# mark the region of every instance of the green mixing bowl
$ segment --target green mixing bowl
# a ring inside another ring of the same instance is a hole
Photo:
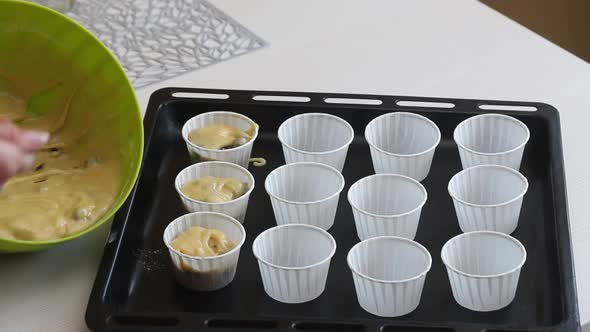
[[[92,125],[89,129],[89,135],[103,135],[113,141],[113,148],[120,152],[123,171],[121,187],[113,205],[95,224],[79,233],[64,238],[47,241],[28,241],[0,239],[0,252],[21,252],[42,250],[72,240],[96,229],[108,221],[125,201],[132,189],[139,173],[143,151],[143,128],[140,110],[132,87],[122,67],[106,47],[93,35],[79,24],[58,12],[30,2],[7,0],[0,0],[0,72],[9,73],[27,80],[32,85],[41,85],[58,77],[66,86],[75,91],[71,100],[66,127],[75,128],[76,123],[89,118],[88,114],[92,113]]]

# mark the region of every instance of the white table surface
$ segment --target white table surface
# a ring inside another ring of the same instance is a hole
[[[368,1],[310,0],[291,2],[264,0],[218,0],[212,2],[269,42],[270,46],[250,54],[141,89],[136,93],[144,110],[152,90],[168,86],[238,89],[282,90],[428,96],[538,101],[550,103],[560,111],[562,125],[571,227],[574,248],[580,311],[583,323],[590,321],[590,261],[587,256],[590,251],[590,205],[586,197],[590,192],[590,158],[588,154],[590,107],[590,65],[498,13],[475,1],[467,0],[437,1]],[[55,249],[39,253],[0,256],[0,331],[74,331],[87,330],[84,320],[86,306],[109,227],[104,227],[93,233]]]

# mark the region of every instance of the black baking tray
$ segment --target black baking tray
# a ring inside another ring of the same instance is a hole
[[[135,190],[115,217],[88,304],[86,321],[90,329],[108,331],[322,331],[346,332],[369,331],[395,332],[454,331],[462,332],[539,331],[580,331],[569,227],[559,117],[557,110],[543,103],[390,96],[289,92],[215,90],[180,88],[165,88],[152,94],[145,117],[146,141],[143,165]],[[429,250],[433,258],[432,268],[427,277],[419,308],[404,317],[388,319],[380,318],[363,311],[357,302],[351,273],[345,261],[346,254],[358,240],[346,194],[350,185],[362,177],[373,174],[369,148],[363,136],[365,127],[371,119],[391,111],[410,111],[426,116],[435,122],[441,130],[442,140],[436,151],[430,173],[423,183],[430,195],[423,209],[416,240]],[[486,313],[473,312],[461,307],[454,301],[445,268],[440,258],[440,250],[446,241],[461,232],[447,188],[449,179],[461,169],[458,151],[452,139],[453,130],[463,119],[485,112],[505,113],[518,118],[529,127],[532,136],[525,150],[521,171],[529,180],[530,187],[524,199],[519,225],[513,236],[523,243],[529,254],[521,273],[518,290],[513,303],[502,310]],[[305,304],[284,304],[273,300],[264,293],[257,264],[251,249],[254,238],[262,231],[275,225],[270,201],[264,189],[264,179],[271,170],[284,163],[283,153],[276,134],[280,124],[289,117],[305,112],[322,112],[336,114],[353,125],[356,136],[350,147],[343,173],[347,184],[340,198],[335,224],[329,231],[337,241],[338,248],[331,264],[326,290],[319,298]],[[260,133],[254,145],[252,156],[265,157],[269,163],[264,167],[249,167],[256,180],[245,220],[246,242],[242,248],[236,277],[228,287],[215,292],[201,293],[185,290],[174,281],[169,257],[162,240],[163,230],[173,219],[185,213],[173,185],[176,174],[191,163],[181,135],[181,126],[190,118],[200,113],[219,110],[246,114],[260,125]]]

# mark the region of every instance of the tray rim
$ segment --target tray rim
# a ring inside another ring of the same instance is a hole
[[[560,273],[559,282],[563,292],[563,318],[558,324],[541,329],[544,331],[581,331],[570,228],[560,120],[558,110],[550,104],[539,102],[433,97],[363,94],[254,90],[208,89],[200,88],[166,87],[155,91],[151,94],[144,118],[144,147],[148,147],[151,142],[157,118],[163,106],[170,103],[201,100],[222,105],[253,103],[260,105],[297,106],[302,108],[315,107],[346,109],[365,108],[388,111],[424,112],[469,114],[474,113],[495,113],[519,116],[536,116],[546,120],[551,139],[548,148],[551,153],[550,177],[554,184],[554,193],[553,197],[556,223],[557,255]],[[101,301],[106,295],[108,284],[122,241],[131,207],[135,199],[137,184],[143,172],[143,165],[148,153],[144,153],[139,177],[129,197],[114,217],[89,298],[85,318],[87,326],[93,330],[107,330],[111,327],[107,323],[112,314],[104,309]],[[433,326],[428,324],[416,324],[412,322],[393,322],[383,318],[376,317],[366,321],[380,324],[374,326]],[[381,100],[382,104],[349,104],[324,102],[328,98],[359,99]],[[259,95],[289,97],[308,97],[310,101],[304,102],[256,100],[252,98]],[[174,97],[174,93],[221,94],[230,95],[227,99],[208,98]],[[537,111],[479,109],[480,105],[536,107]],[[437,103],[452,103],[454,107],[412,106],[399,106],[398,101]],[[279,325],[276,329],[287,329],[301,319],[290,314],[290,326]],[[305,319],[305,322],[333,322],[335,320]],[[227,314],[210,314],[211,319],[227,317]],[[142,315],[135,316],[154,317],[163,316],[158,314]],[[464,324],[476,327],[481,330],[483,324]],[[152,330],[147,326],[143,326],[140,330]],[[469,109],[469,111],[459,110],[456,106]],[[352,324],[365,321],[356,319]],[[436,325],[444,328],[446,324],[442,323]],[[233,330],[224,327],[223,331]],[[154,330],[163,330],[161,326]],[[207,328],[212,331],[217,329]]]

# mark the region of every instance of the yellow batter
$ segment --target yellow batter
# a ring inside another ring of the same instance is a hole
[[[113,203],[121,184],[121,173],[120,158],[107,139],[86,137],[87,128],[82,127],[63,129],[68,116],[69,102],[76,91],[68,92],[67,98],[56,98],[61,91],[73,91],[64,89],[59,82],[33,94],[19,93],[7,86],[8,80],[0,74],[0,118],[8,118],[25,128],[51,132],[51,138],[48,144],[35,155],[35,165],[32,171],[10,179],[0,191],[0,237],[23,240],[53,240],[74,234],[94,224]],[[39,115],[39,108],[44,112]]]
[[[220,150],[225,149],[234,148],[245,144],[253,138],[257,129],[257,125],[253,125],[252,127],[245,131],[233,126],[224,124],[215,124],[194,130],[189,133],[188,139],[194,144],[204,148]]]
[[[198,226],[193,226],[180,234],[171,242],[171,246],[180,252],[191,256],[200,257],[208,257],[221,255],[230,251],[236,246],[223,232],[215,229],[209,229]]]
[[[204,202],[226,202],[237,198],[245,194],[248,190],[248,184],[232,178],[225,178],[206,176],[186,183],[181,188],[181,192],[193,199]]]

